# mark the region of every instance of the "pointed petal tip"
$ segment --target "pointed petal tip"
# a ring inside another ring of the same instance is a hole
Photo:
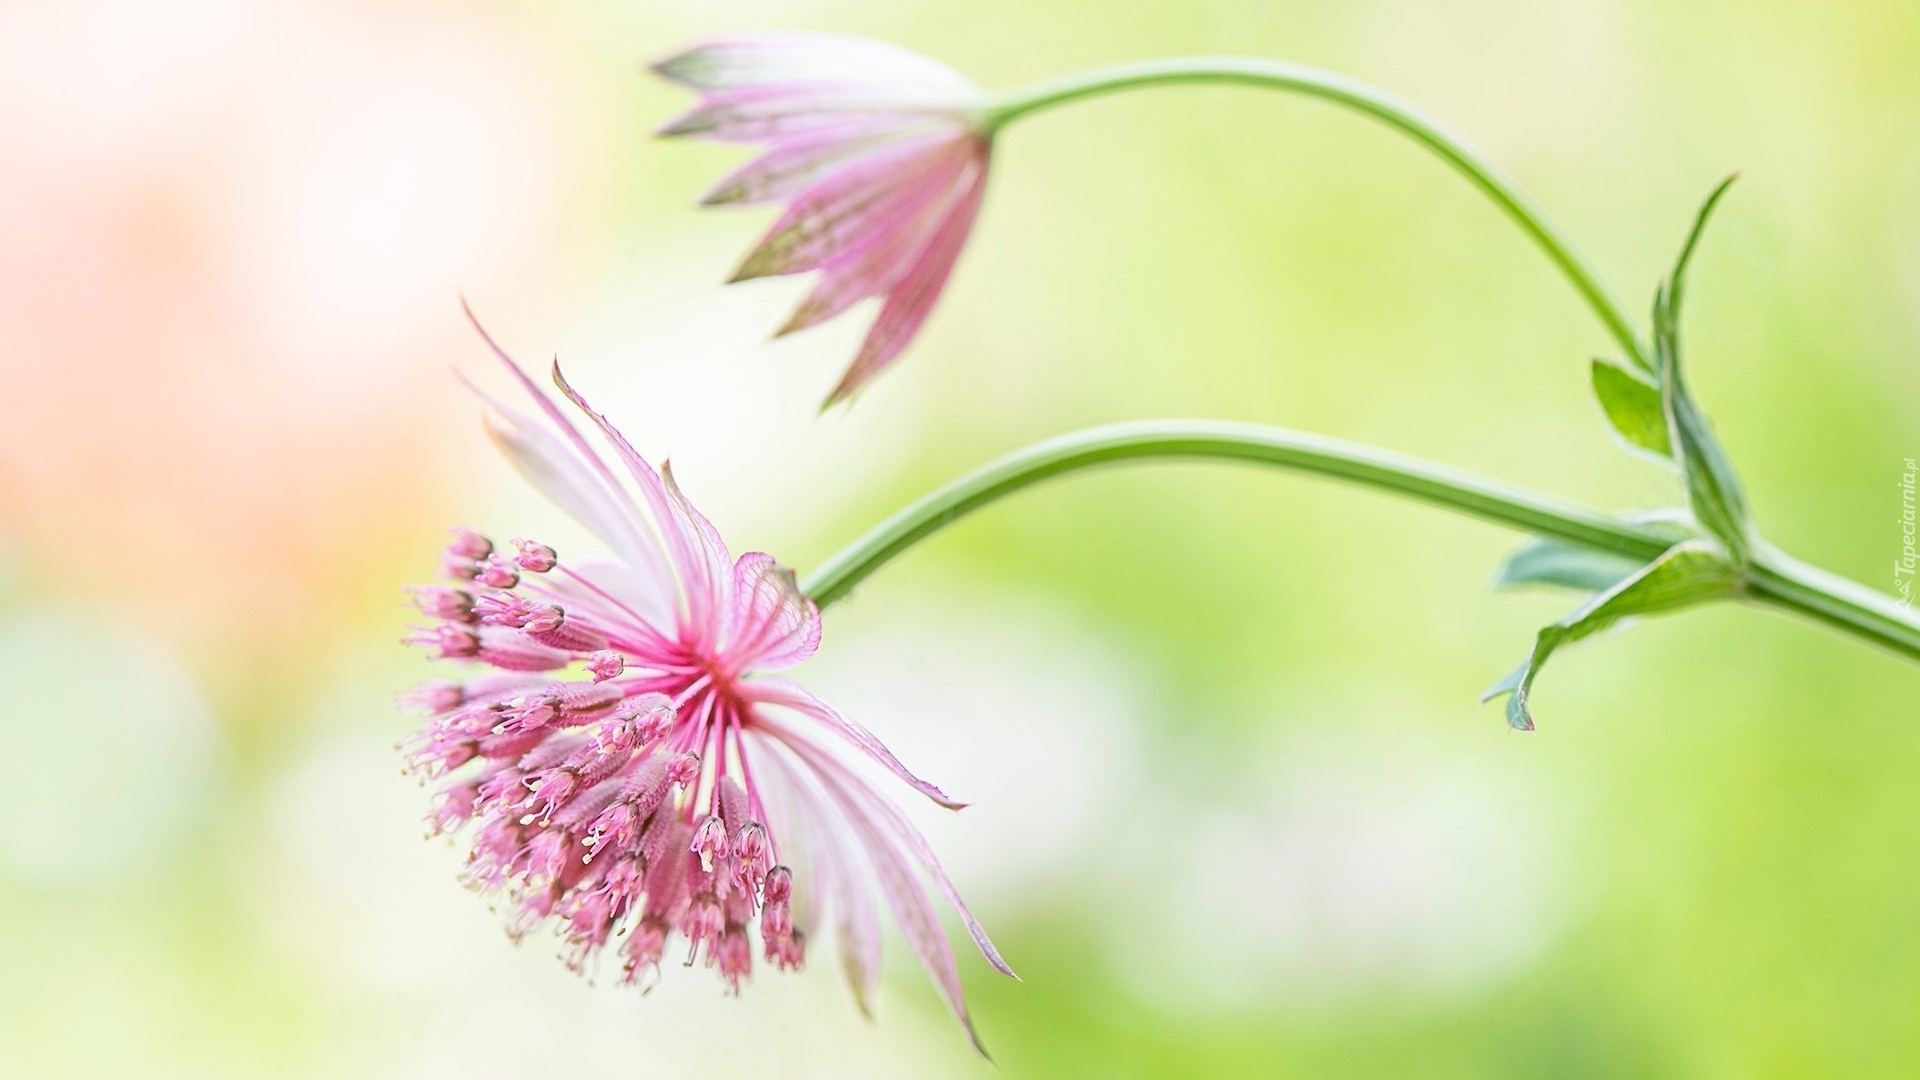
[[[690,47],[681,49],[669,55],[648,62],[644,65],[648,71],[664,80],[678,85],[698,88],[686,69],[688,64],[705,49],[705,45],[695,45]]]
[[[733,284],[764,277],[777,276],[793,272],[782,267],[778,259],[767,252],[767,245],[764,241],[745,256],[727,279],[725,284]]]
[[[840,404],[850,402],[858,391],[862,389],[872,372],[862,373],[860,360],[857,358],[853,365],[844,373],[840,381],[830,393],[820,409],[823,413]]]
[[[525,373],[482,324],[462,293],[460,300],[462,310],[471,325],[494,356],[506,366],[516,379],[530,386]]]
[[[835,313],[832,307],[818,302],[813,296],[809,296],[792,311],[788,318],[771,336],[776,339],[810,328],[825,321]]]
[[[973,1048],[988,1065],[998,1071],[998,1067],[992,1056],[985,1046],[970,1016],[962,1010],[957,1017],[961,1023]]]

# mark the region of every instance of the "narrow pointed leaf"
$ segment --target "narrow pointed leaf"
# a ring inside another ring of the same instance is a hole
[[[1677,445],[1684,467],[1690,507],[1701,524],[1724,543],[1737,561],[1744,562],[1751,556],[1752,528],[1743,490],[1736,471],[1715,437],[1708,421],[1687,392],[1676,358],[1667,376],[1663,399],[1672,441]]]
[[[1740,571],[1713,545],[1704,541],[1690,541],[1674,546],[1635,575],[1623,581],[1559,621],[1542,629],[1526,662],[1482,695],[1483,702],[1507,694],[1506,717],[1511,728],[1530,731],[1534,726],[1529,705],[1531,687],[1541,668],[1559,647],[1602,631],[1628,617],[1658,614],[1733,595],[1739,587]]]
[[[1556,540],[1536,539],[1516,550],[1503,565],[1495,581],[1495,587],[1504,589],[1530,585],[1553,585],[1593,592],[1609,589],[1638,572],[1647,563],[1630,557],[1571,545]]]
[[[1672,459],[1672,450],[1659,387],[1642,376],[1609,362],[1597,359],[1591,363],[1591,377],[1594,393],[1613,431],[1630,448],[1649,453],[1664,460]]]
[[[1692,398],[1682,370],[1679,330],[1686,270],[1713,210],[1735,178],[1731,176],[1716,189],[1701,208],[1674,270],[1658,291],[1654,307],[1654,353],[1660,380],[1661,402],[1671,448],[1683,467],[1690,506],[1700,523],[1723,542],[1736,563],[1745,563],[1751,555],[1753,535],[1749,512],[1738,476],[1701,410]]]

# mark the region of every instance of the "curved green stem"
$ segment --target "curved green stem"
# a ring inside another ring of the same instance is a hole
[[[1650,562],[1675,542],[1664,528],[1624,520],[1497,481],[1395,453],[1331,438],[1241,422],[1160,420],[1116,424],[1069,433],[1011,453],[945,485],[887,518],[808,575],[800,589],[823,608],[848,594],[861,581],[912,546],[970,512],[1048,478],[1107,463],[1166,458],[1241,461],[1329,477],[1415,499],[1520,531]],[[1799,614],[1912,659],[1920,660],[1920,620],[1886,596],[1766,548],[1742,572],[1741,591],[1750,599]]]
[[[1532,199],[1494,163],[1434,117],[1370,84],[1330,71],[1281,61],[1235,57],[1197,57],[1164,59],[1114,66],[1050,81],[993,98],[981,114],[984,127],[991,132],[1014,119],[1067,102],[1111,92],[1168,83],[1234,83],[1299,92],[1360,111],[1415,139],[1457,170],[1490,199],[1534,241],[1574,287],[1629,359],[1644,371],[1652,372],[1648,355],[1630,319],[1590,265]]]
[[[1005,456],[951,482],[893,514],[818,568],[801,583],[802,590],[823,607],[842,597],[868,575],[921,540],[968,513],[1047,478],[1097,465],[1136,459],[1170,458],[1238,460],[1327,476],[1417,499],[1526,532],[1644,560],[1655,558],[1673,542],[1659,531],[1496,481],[1372,447],[1261,425],[1216,421],[1140,421],[1091,428],[1049,439]]]

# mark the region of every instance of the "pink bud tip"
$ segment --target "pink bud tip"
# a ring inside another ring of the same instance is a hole
[[[795,928],[783,936],[775,935],[765,939],[765,952],[767,960],[775,965],[777,969],[785,971],[798,970],[804,965],[804,934]]]
[[[471,630],[456,624],[444,624],[418,633],[407,637],[406,643],[425,647],[436,650],[437,658],[441,659],[474,657],[479,652],[480,642],[478,636]]]
[[[506,720],[500,725],[500,730],[529,731],[544,727],[558,717],[560,708],[550,695],[541,693],[528,695],[509,704],[505,711]]]
[[[536,606],[522,627],[529,633],[537,634],[550,633],[559,630],[565,619],[564,609],[557,605],[547,604]]]
[[[718,816],[709,814],[700,824],[695,831],[690,847],[692,853],[699,855],[703,871],[709,873],[713,871],[715,859],[723,857],[728,853],[728,841],[724,825]]]
[[[493,551],[493,543],[482,534],[464,527],[457,527],[450,531],[453,539],[447,546],[446,553],[451,558],[475,561],[487,558]]]
[[[783,904],[789,901],[792,893],[792,878],[790,869],[784,865],[773,867],[768,873],[764,887],[764,900],[768,905]]]
[[[725,926],[724,913],[713,895],[709,894],[695,898],[684,917],[682,932],[695,946],[718,938]]]
[[[442,573],[449,578],[460,581],[472,581],[481,570],[481,563],[448,554],[443,556],[441,566]]]
[[[768,903],[762,911],[761,926],[763,937],[770,942],[791,934],[793,927],[790,907],[784,903]]]
[[[752,945],[743,928],[736,924],[726,928],[714,945],[711,954],[730,993],[738,995],[742,981],[749,975],[751,967]]]
[[[474,597],[465,590],[441,586],[416,586],[411,589],[411,598],[416,607],[426,616],[460,622],[476,622]]]
[[[642,919],[630,935],[625,951],[624,975],[627,983],[648,983],[651,976],[657,973],[658,965],[663,957],[669,929],[666,924],[653,916]]]
[[[600,650],[593,653],[589,658],[585,666],[596,682],[609,680],[621,675],[625,668],[624,658],[617,652],[610,650]]]
[[[482,564],[476,576],[478,582],[489,587],[501,589],[511,589],[519,583],[519,574],[508,561],[497,555],[492,555]]]
[[[435,680],[420,685],[402,695],[402,706],[434,714],[448,713],[459,707],[465,700],[464,690],[459,684],[442,680]]]
[[[518,550],[514,560],[520,569],[537,573],[544,573],[553,569],[557,564],[557,555],[552,547],[529,540],[520,539],[514,541]]]
[[[481,596],[476,603],[476,611],[482,623],[522,629],[537,610],[537,605],[522,597],[507,593],[499,593]]]
[[[698,754],[688,753],[677,758],[667,766],[666,775],[671,782],[682,787],[689,786],[697,780],[701,771],[701,762]]]

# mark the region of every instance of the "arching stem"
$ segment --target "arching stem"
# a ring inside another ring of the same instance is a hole
[[[1331,438],[1260,425],[1215,421],[1156,420],[1116,424],[1073,432],[1020,449],[948,483],[885,519],[806,576],[800,588],[822,608],[840,599],[881,566],[964,515],[1046,479],[1105,464],[1166,459],[1208,459],[1259,464],[1336,479],[1421,501],[1522,532],[1645,561],[1655,558],[1675,542],[1671,533],[1659,527],[1618,518],[1501,482],[1388,451]],[[1795,613],[1907,657],[1920,661],[1920,620],[1892,599],[1767,548],[1743,573],[1739,596]]]
[[[1248,85],[1305,94],[1359,111],[1411,137],[1460,172],[1533,240],[1573,286],[1630,361],[1643,371],[1652,372],[1648,355],[1630,319],[1591,266],[1537,204],[1502,169],[1436,118],[1364,81],[1310,66],[1259,58],[1210,56],[1149,60],[1080,73],[997,96],[983,109],[982,122],[990,133],[1021,117],[1069,102],[1112,92],[1173,83],[1222,83]]]

